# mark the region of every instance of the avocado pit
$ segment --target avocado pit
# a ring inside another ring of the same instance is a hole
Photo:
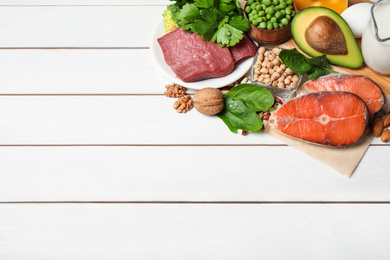
[[[338,24],[334,20],[328,16],[319,16],[312,21],[307,28],[305,32],[305,38],[308,44],[314,49],[320,52],[325,54],[340,55],[348,55],[347,43],[342,30]]]

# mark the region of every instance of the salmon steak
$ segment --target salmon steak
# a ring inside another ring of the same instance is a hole
[[[381,110],[385,103],[384,95],[382,89],[374,82],[370,79],[364,76],[359,75],[341,74],[330,74],[318,78],[314,80],[308,81],[303,84],[299,90],[297,94],[298,96],[303,95],[314,92],[323,91],[337,91],[350,92],[355,94],[362,98],[367,105],[369,112],[370,117],[369,121],[373,118],[374,114]]]
[[[355,94],[347,92],[335,92],[328,91],[324,92],[318,92],[309,94],[293,99],[289,101],[273,112],[269,120],[270,126],[277,131],[288,136],[309,142],[317,144],[336,147],[349,145],[357,141],[362,135],[368,123],[369,113],[365,102]]]

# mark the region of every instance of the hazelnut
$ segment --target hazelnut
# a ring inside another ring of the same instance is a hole
[[[193,103],[196,110],[201,113],[207,115],[214,115],[218,113],[223,109],[224,105],[224,101],[222,92],[218,89],[214,88],[204,88],[195,93],[193,100]]]

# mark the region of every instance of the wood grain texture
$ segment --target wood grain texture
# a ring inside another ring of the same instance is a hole
[[[163,75],[157,67],[151,56],[151,51],[147,49],[27,49],[19,50],[0,49],[0,94],[163,94],[165,90],[164,86],[173,83]]]
[[[150,259],[183,259],[196,260],[213,259],[217,260],[300,259],[390,259],[390,225],[388,220],[390,213],[390,205],[349,205],[345,204],[335,205],[292,205],[280,204],[276,205],[202,204],[84,204],[25,204],[23,205],[0,205],[0,258],[8,260],[21,259],[57,260],[114,259],[118,260],[127,259],[141,260]]]
[[[370,147],[352,177],[348,179],[289,147],[229,146],[85,146],[12,147],[0,147],[0,202],[79,201],[187,201],[198,202],[203,201],[234,202],[337,201],[369,201],[390,202],[390,161],[377,159],[387,153],[388,147]]]

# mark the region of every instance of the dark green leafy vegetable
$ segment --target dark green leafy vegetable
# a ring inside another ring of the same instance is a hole
[[[236,132],[241,129],[245,131],[259,131],[262,127],[262,123],[261,119],[256,112],[246,106],[242,100],[235,100],[227,96],[224,96],[225,107],[221,113],[217,114],[218,117],[223,120],[226,125],[227,125],[231,132]]]
[[[263,124],[257,112],[265,110],[271,107],[274,103],[274,98],[267,88],[253,84],[240,84],[233,88],[228,92],[224,94],[224,108],[217,116],[223,120],[230,130],[232,132],[236,132],[240,129],[246,131],[257,131],[261,129]]]
[[[197,33],[197,35],[202,36],[205,41],[210,41],[219,43],[222,47],[225,46],[230,47],[238,43],[243,37],[243,33],[249,29],[250,25],[249,21],[243,18],[242,13],[241,4],[236,0],[187,0],[189,1],[179,0],[174,4],[181,9],[174,14],[174,19],[182,29],[189,31],[191,33]]]
[[[329,69],[329,63],[325,55],[320,56],[312,58],[307,57],[301,53],[295,48],[290,50],[284,49],[279,53],[279,57],[284,64],[288,67],[294,72],[298,74],[302,75],[306,73],[308,74],[308,79],[313,80],[317,78],[326,74],[326,72],[337,73],[339,72]]]
[[[246,105],[250,108],[255,111],[262,111],[267,109],[271,107],[274,103],[274,98],[270,91],[267,88],[253,84],[239,84],[224,95],[235,99],[239,99],[243,100]]]

